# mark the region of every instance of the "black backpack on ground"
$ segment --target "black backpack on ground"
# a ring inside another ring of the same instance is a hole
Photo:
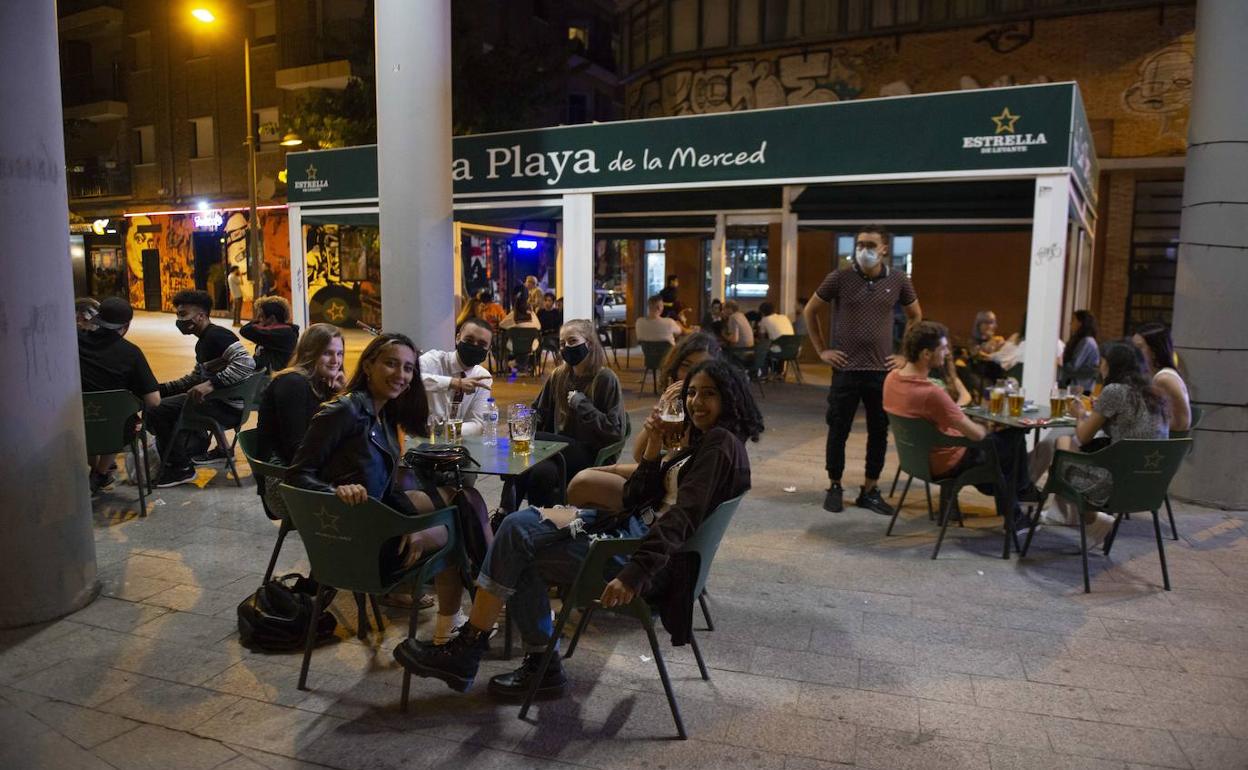
[[[312,613],[313,601],[317,587],[316,582],[295,572],[261,585],[256,592],[239,604],[237,610],[240,644],[255,652],[299,652],[303,649]],[[324,608],[316,620],[317,626],[315,642],[318,646],[334,638],[337,620],[327,609],[336,593],[336,589],[329,589]]]

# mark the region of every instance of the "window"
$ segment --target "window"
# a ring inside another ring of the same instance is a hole
[[[764,36],[767,42],[777,41],[792,37],[796,37],[799,31],[801,8],[800,0],[765,0],[764,13]]]
[[[759,42],[759,0],[739,0],[737,10],[737,45],[752,45]]]
[[[140,165],[156,163],[154,125],[139,126],[133,131],[135,144],[134,153],[134,164]]]
[[[253,121],[252,130],[258,141],[258,150],[262,152],[274,151],[279,147],[280,139],[278,128],[279,111],[277,107],[256,109],[253,113]]]
[[[151,69],[151,34],[149,30],[129,35],[131,51],[131,71],[137,71]]]
[[[276,35],[275,2],[264,2],[251,4],[251,40],[258,41],[273,39]]]
[[[806,35],[816,35],[840,31],[841,27],[840,15],[842,0],[805,0],[804,9],[804,31]]]
[[[726,242],[726,259],[725,294],[727,298],[742,298],[747,299],[762,298],[767,296],[769,286],[768,269],[768,227],[734,227],[731,234],[744,237],[729,237]]]
[[[665,250],[665,239],[651,239],[644,242],[646,275],[644,297],[639,298],[644,303],[651,296],[658,294],[665,286],[666,259]]]
[[[1172,322],[1177,264],[1183,181],[1137,181],[1135,187],[1133,226],[1129,270],[1125,331],[1130,332],[1143,323],[1156,321],[1168,324]]]
[[[671,51],[675,53],[691,51],[697,48],[698,40],[698,0],[671,0]]]
[[[215,156],[215,139],[213,123],[213,118],[209,116],[191,119],[191,158],[210,158]]]
[[[702,0],[702,48],[709,48],[723,47],[729,44],[729,27],[730,17],[728,0]]]
[[[574,44],[578,44],[582,50],[588,49],[589,45],[589,33],[587,27],[583,26],[568,26],[568,40]]]

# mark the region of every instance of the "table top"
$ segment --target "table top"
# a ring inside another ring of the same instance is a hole
[[[566,442],[535,440],[531,442],[531,452],[525,456],[512,453],[510,439],[506,436],[499,436],[497,445],[491,446],[483,445],[481,436],[464,437],[460,442],[481,466],[470,468],[475,473],[505,477],[519,476],[535,465],[559,453],[568,445]],[[407,449],[426,442],[422,437],[408,439]]]
[[[967,406],[962,409],[968,416],[1010,427],[1028,430],[1046,428],[1075,427],[1076,421],[1070,417],[1052,418],[1049,406],[1036,404],[1032,411],[1024,411],[1020,417],[1010,417],[1008,413],[990,414],[985,406]]]

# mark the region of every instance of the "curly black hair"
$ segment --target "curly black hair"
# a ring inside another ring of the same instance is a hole
[[[763,418],[752,395],[748,378],[742,370],[721,359],[713,358],[695,366],[686,377],[681,392],[681,401],[686,403],[689,385],[697,374],[703,373],[713,379],[720,393],[721,411],[717,424],[731,432],[742,441],[757,441],[764,430]],[[698,430],[691,426],[691,430],[696,437]]]

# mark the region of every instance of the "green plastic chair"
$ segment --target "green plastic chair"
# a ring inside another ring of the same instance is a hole
[[[537,675],[519,713],[519,719],[525,719],[535,697],[537,688],[556,652],[558,641],[573,609],[582,609],[582,615],[564,658],[572,657],[580,636],[593,613],[600,609],[637,618],[646,631],[654,659],[679,736],[683,740],[688,738],[655,632],[654,617],[658,610],[640,595],[628,605],[614,608],[602,608],[598,601],[608,581],[603,574],[614,557],[630,555],[642,542],[637,538],[614,538],[594,541],[574,581],[564,593],[563,604]],[[738,508],[743,497],[738,497],[721,503],[685,543],[679,552],[697,554],[700,561],[693,596],[703,596],[709,570],[722,538]],[[702,678],[709,681],[710,677],[699,647],[691,628],[690,641]]]
[[[514,327],[505,331],[511,347],[511,354],[514,359],[517,370],[527,370],[531,376],[536,373],[536,366],[535,355],[540,355],[540,351],[534,351],[534,346],[541,336],[541,329]]]
[[[1204,413],[1200,407],[1194,406],[1190,407],[1191,414],[1189,428],[1184,431],[1171,431],[1169,437],[1173,439],[1186,438],[1191,438],[1193,433],[1199,425]],[[1177,541],[1179,538],[1170,500],[1167,492],[1164,502],[1169,522],[1172,532],[1172,538]]]
[[[455,509],[449,507],[418,516],[406,516],[374,499],[358,505],[348,505],[331,493],[307,490],[283,484],[278,488],[286,503],[293,525],[300,533],[314,576],[320,587],[314,600],[311,618],[319,618],[326,589],[330,587],[375,596],[389,593],[401,586],[410,586],[414,594],[438,573],[451,566],[462,565],[462,547],[456,524]],[[383,575],[380,567],[382,551],[393,538],[433,528],[444,525],[448,534],[446,545],[424,558],[412,568],[396,576]],[[297,689],[305,690],[311,655],[315,643],[316,625],[311,623],[308,630]],[[405,671],[400,706],[407,711],[411,675]],[[411,609],[408,638],[415,636],[419,606],[417,601]],[[374,610],[379,628],[384,625],[375,603]]]
[[[784,335],[773,340],[771,344],[779,348],[779,352],[770,352],[770,360],[781,364],[780,379],[784,381],[789,371],[791,363],[797,383],[804,384],[802,373],[798,362],[804,337],[796,335]]]
[[[639,394],[644,394],[644,389],[647,376],[651,376],[653,382],[654,394],[658,396],[658,389],[657,380],[663,361],[674,345],[665,341],[643,341],[639,343],[642,351],[644,364],[643,377],[640,384]]]
[[[1003,483],[995,447],[988,441],[977,442],[966,438],[945,435],[933,424],[921,418],[909,418],[887,413],[899,457],[900,471],[906,472],[910,477],[888,526],[886,537],[891,534],[902,507],[911,482],[917,478],[929,484],[938,484],[948,501],[940,513],[940,532],[931,557],[936,560],[946,532],[951,511],[961,488],[979,484],[999,485]],[[986,462],[967,469],[955,477],[935,478],[930,469],[930,450],[940,447],[980,448],[984,451]],[[1009,559],[1011,540],[1016,538],[1016,533],[1012,531],[1013,520],[1012,511],[1007,511],[1002,558]],[[930,491],[928,498],[930,511]]]
[[[1074,502],[1080,512],[1079,525],[1085,594],[1090,592],[1086,531],[1082,513],[1089,510],[1099,510],[1116,516],[1113,528],[1105,541],[1104,553],[1108,554],[1123,516],[1130,513],[1148,511],[1152,514],[1165,591],[1171,589],[1160,526],[1159,511],[1163,504],[1170,483],[1192,445],[1192,438],[1152,440],[1121,440],[1095,453],[1057,451],[1036,513],[1019,557],[1025,557],[1035,533],[1041,511],[1049,495],[1060,495]],[[1066,471],[1074,465],[1101,468],[1112,474],[1112,488],[1108,500],[1103,504],[1093,504],[1086,500],[1082,492],[1066,480]]]
[[[134,480],[139,493],[140,517],[147,517],[145,488],[150,474],[146,461],[146,450],[139,438],[142,430],[132,430],[127,442],[127,421],[143,412],[143,404],[134,394],[125,390],[83,392],[84,427],[87,455],[114,455],[128,448],[132,451],[137,476]],[[139,459],[141,446],[143,458]]]
[[[288,466],[272,461],[260,460],[258,453],[258,430],[253,428],[241,432],[238,436],[238,443],[258,483],[262,483],[262,477],[284,478]],[[289,516],[282,514],[279,531],[262,583],[266,584],[270,581],[285,538],[294,528]]]
[[[619,441],[604,447],[597,453],[593,467],[598,467],[615,464],[625,448],[629,437],[631,433],[631,422],[626,413],[624,423],[624,437]]]
[[[239,433],[247,422],[251,413],[258,405],[261,395],[270,380],[264,372],[257,372],[233,386],[215,390],[207,396],[207,400],[228,400],[241,399],[243,405],[237,425],[225,426],[201,410],[197,405],[187,398],[170,437],[175,440],[180,432],[206,430],[212,433],[219,447],[225,450],[227,472],[232,475],[237,486],[242,487],[237,471],[234,458]],[[160,470],[151,481],[150,490],[154,489],[156,481],[161,477],[168,464],[168,457],[162,457]],[[227,442],[225,432],[228,428],[234,431],[233,440]]]

